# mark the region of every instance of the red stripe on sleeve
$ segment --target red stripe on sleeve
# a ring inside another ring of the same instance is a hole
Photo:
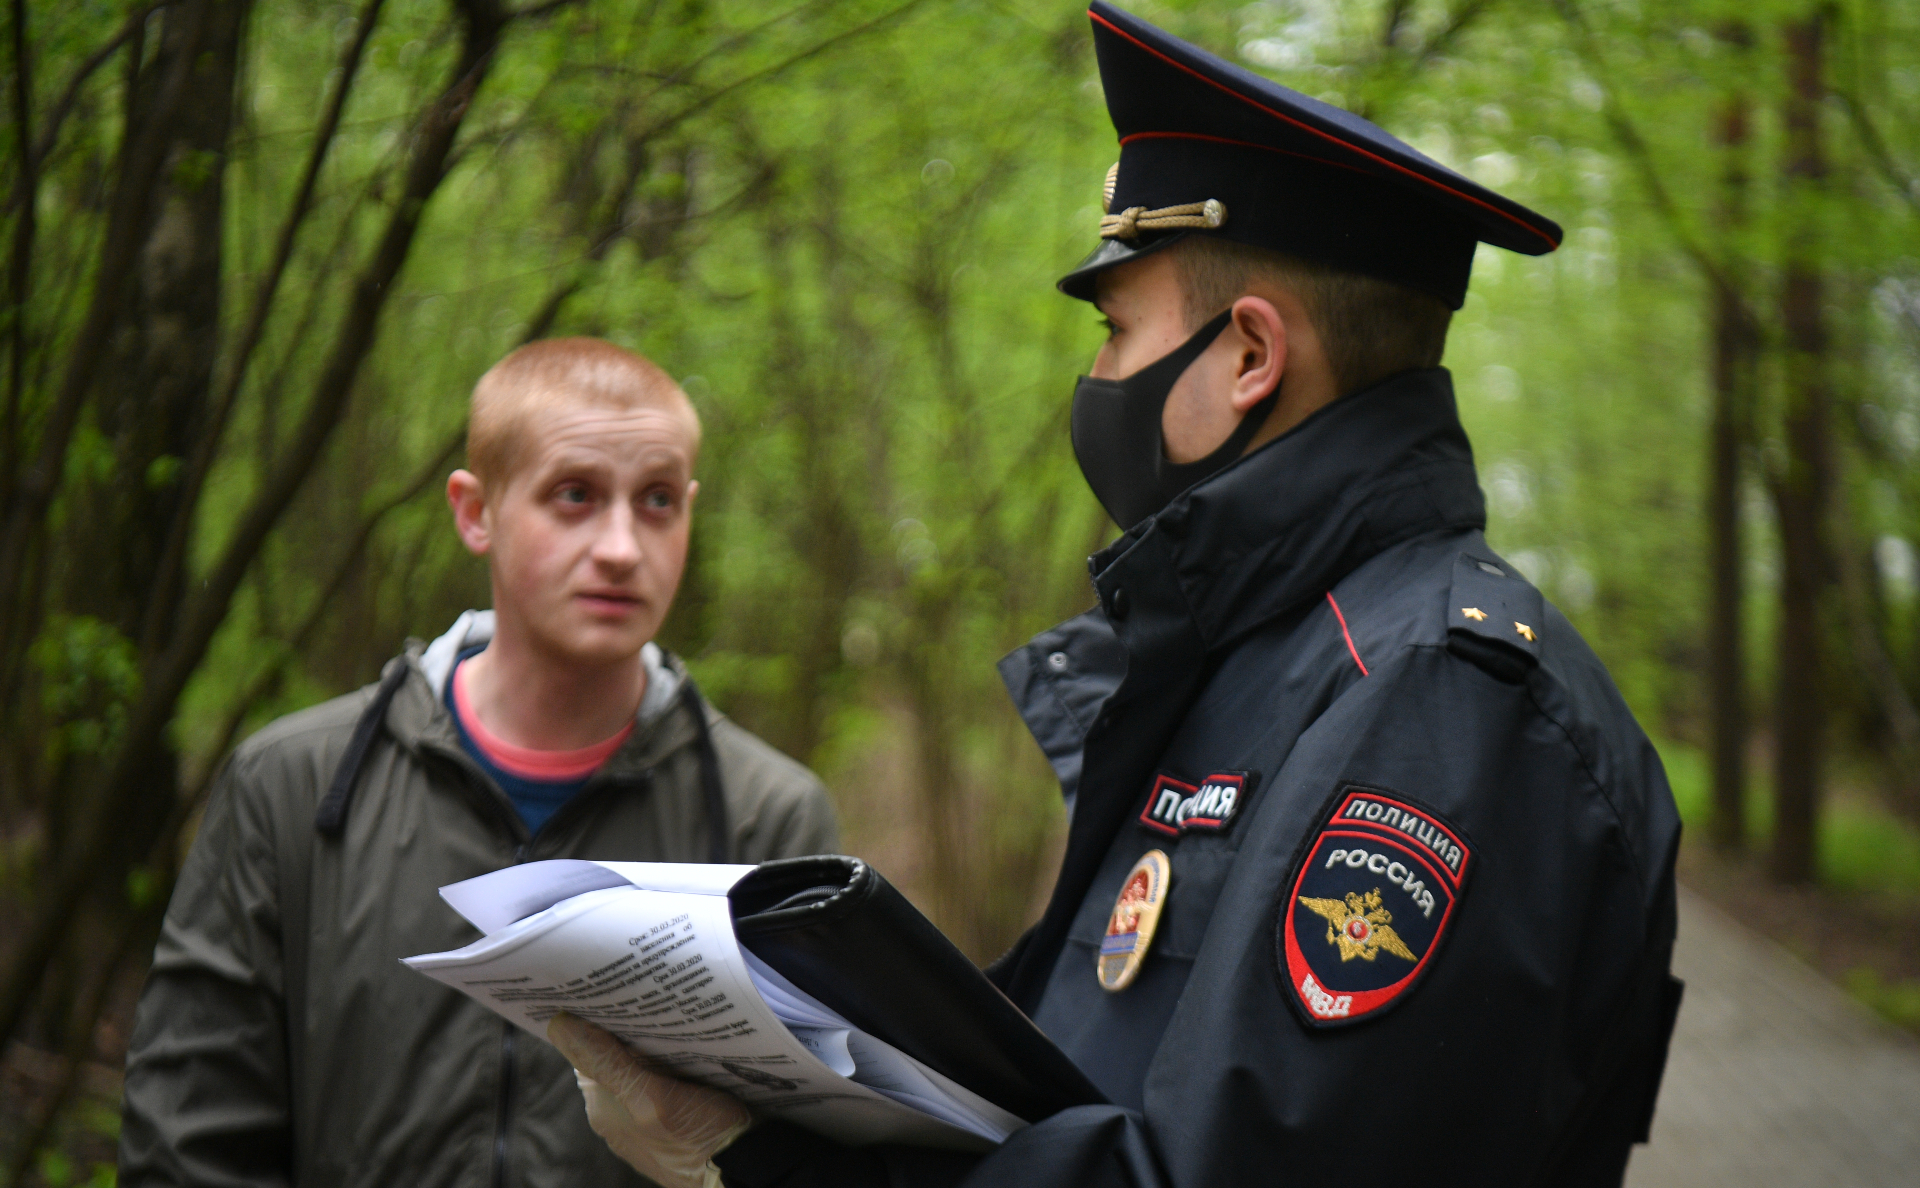
[[[1349,652],[1363,676],[1369,675],[1367,670],[1356,649],[1343,614],[1332,594],[1329,590],[1326,597],[1338,621]]]

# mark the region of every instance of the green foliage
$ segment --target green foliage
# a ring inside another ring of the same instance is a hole
[[[28,654],[38,679],[42,708],[53,728],[48,732],[49,761],[56,764],[65,756],[99,755],[112,745],[125,723],[126,707],[138,692],[141,672],[132,642],[111,626],[92,617],[59,615],[50,620]]]
[[[95,1164],[87,1172],[84,1179],[78,1178],[80,1173],[71,1159],[58,1150],[49,1150],[42,1153],[38,1163],[40,1182],[47,1188],[113,1188],[117,1181],[117,1173],[114,1165],[103,1163]]]
[[[1882,805],[1868,798],[1848,797],[1835,802],[1820,839],[1819,852],[1822,883],[1843,891],[1905,899],[1920,907],[1920,830],[1889,814]]]
[[[1842,892],[1883,895],[1910,901],[1920,909],[1920,829],[1890,812],[1883,803],[1848,786],[1830,801],[1819,846],[1819,867],[1823,884]],[[1700,748],[1668,739],[1657,745],[1686,828],[1690,836],[1704,837],[1711,808],[1706,759]],[[1762,776],[1750,787],[1746,813],[1750,846],[1762,851],[1771,835],[1773,811],[1768,783]]]
[[[1889,980],[1884,978],[1874,968],[1862,966],[1850,971],[1845,980],[1847,990],[1895,1025],[1920,1032],[1920,979]]]
[[[153,869],[141,865],[129,871],[126,883],[126,896],[129,906],[137,910],[153,907],[163,889],[162,882]]]
[[[183,459],[175,455],[162,455],[157,457],[149,464],[145,477],[145,485],[151,491],[160,491],[172,485],[178,478]]]
[[[43,1153],[39,1161],[39,1170],[42,1180],[51,1188],[66,1188],[74,1182],[74,1169],[72,1161],[64,1154],[57,1150],[49,1150]]]

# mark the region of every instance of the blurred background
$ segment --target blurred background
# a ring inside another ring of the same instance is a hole
[[[989,960],[1038,914],[1065,828],[1056,786],[1001,690],[992,661],[1092,600],[1083,560],[1113,533],[1076,471],[1066,433],[1070,387],[1100,341],[1095,312],[1050,287],[1095,241],[1101,178],[1116,154],[1079,5],[1046,0],[5,0],[0,244],[0,1184],[110,1184],[119,1061],[158,922],[212,775],[234,743],[271,718],[373,681],[386,658],[488,599],[485,571],[450,531],[441,483],[461,458],[466,394],[485,367],[528,338],[590,333],[644,352],[678,376],[707,422],[692,562],[665,636],[719,707],[820,772],[837,796],[848,846],[902,885],[971,955]],[[1280,0],[1141,3],[1133,10],[1256,71],[1369,117],[1433,157],[1562,221],[1566,246],[1538,260],[1483,248],[1447,351],[1490,505],[1489,538],[1587,634],[1662,751],[1689,827],[1683,881],[1901,1027],[1920,1025],[1920,8],[1897,0]]]

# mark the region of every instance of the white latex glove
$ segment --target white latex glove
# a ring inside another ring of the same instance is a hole
[[[747,1108],[730,1095],[674,1077],[656,1069],[604,1030],[563,1012],[548,1023],[548,1038],[575,1067],[592,1129],[606,1141],[615,1155],[664,1188],[721,1188],[721,1174],[710,1160],[751,1126],[753,1120]]]

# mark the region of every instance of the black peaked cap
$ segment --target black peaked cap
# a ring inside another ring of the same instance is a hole
[[[1456,310],[1463,302],[1477,242],[1536,256],[1557,249],[1563,234],[1559,225],[1441,165],[1359,116],[1291,90],[1207,53],[1101,0],[1089,9],[1101,78],[1121,151],[1108,210],[1113,217],[1134,210],[1142,226],[1114,226],[1092,254],[1058,283],[1068,295],[1091,300],[1096,273],[1194,234],[1217,236],[1407,285],[1440,298]]]

